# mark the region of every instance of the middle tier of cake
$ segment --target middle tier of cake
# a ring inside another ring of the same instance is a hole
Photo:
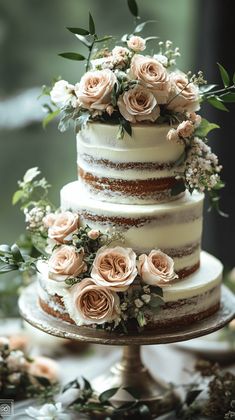
[[[200,254],[201,246],[203,202],[204,198],[204,194],[194,193],[191,195],[187,192],[183,197],[175,201],[163,204],[133,205],[109,203],[96,200],[91,198],[85,194],[78,180],[64,186],[61,191],[61,208],[64,210],[71,210],[80,214],[81,225],[88,225],[93,229],[103,232],[107,231],[112,232],[119,233],[124,246],[132,248],[137,254],[147,253],[154,249],[160,249],[174,259],[175,269],[180,278],[184,278],[198,269],[200,264]]]

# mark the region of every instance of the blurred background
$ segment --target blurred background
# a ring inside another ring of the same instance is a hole
[[[18,208],[11,205],[11,198],[17,187],[17,180],[21,179],[28,168],[38,166],[48,181],[52,184],[51,199],[59,206],[59,190],[66,183],[76,178],[76,164],[75,137],[72,130],[63,134],[58,132],[56,121],[43,131],[41,122],[43,115],[40,103],[37,99],[43,84],[49,84],[54,77],[59,75],[73,83],[77,82],[84,70],[83,64],[62,59],[56,54],[66,51],[78,51],[83,53],[83,48],[73,35],[66,31],[65,26],[86,26],[89,10],[95,19],[99,35],[106,35],[111,33],[118,38],[132,27],[133,20],[127,8],[126,0],[113,1],[107,0],[19,0],[15,1],[1,0],[0,5],[0,243],[13,243],[24,230],[24,219]],[[235,69],[235,63],[233,39],[235,7],[234,0],[163,0],[146,0],[138,2],[142,20],[156,19],[156,23],[149,25],[146,34],[157,35],[163,40],[171,39],[180,49],[183,55],[179,60],[179,66],[184,72],[203,70],[210,83],[219,82],[219,73],[215,62],[220,62],[232,75]],[[227,268],[235,266],[234,238],[235,234],[235,207],[234,156],[235,148],[233,139],[235,130],[234,105],[229,113],[218,112],[213,109],[202,109],[203,113],[208,119],[221,125],[221,129],[211,135],[211,142],[224,167],[223,178],[228,186],[222,193],[221,208],[230,215],[227,219],[205,211],[204,235],[203,244],[205,249],[222,259]]]

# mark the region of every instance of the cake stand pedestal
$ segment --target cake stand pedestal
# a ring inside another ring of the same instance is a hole
[[[123,346],[123,355],[121,361],[111,367],[110,371],[92,381],[93,388],[99,393],[114,387],[119,387],[120,391],[117,395],[118,400],[124,402],[129,401],[129,397],[124,388],[132,388],[140,401],[148,405],[152,413],[156,416],[169,411],[177,405],[178,397],[163,381],[155,379],[144,365],[141,360],[140,350],[142,345],[174,343],[191,339],[211,333],[221,328],[234,318],[235,314],[235,299],[233,294],[224,285],[222,288],[221,308],[213,315],[191,325],[172,330],[147,330],[140,333],[133,332],[129,334],[110,332],[84,327],[79,327],[47,314],[42,310],[38,303],[34,283],[24,290],[19,299],[19,307],[21,315],[25,320],[35,327],[49,334],[54,336],[98,344]]]

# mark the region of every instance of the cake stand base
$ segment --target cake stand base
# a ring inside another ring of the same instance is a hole
[[[130,395],[125,390],[133,390],[134,395],[141,403],[145,404],[150,408],[151,412],[160,415],[170,411],[175,408],[180,399],[174,391],[166,384],[161,380],[154,379],[146,367],[142,362],[141,357],[141,346],[135,345],[129,345],[124,347],[121,361],[112,366],[108,372],[92,380],[92,388],[100,394],[102,392],[112,388],[119,388],[118,392],[115,396],[115,402],[123,404],[124,403],[130,402]]]
[[[88,343],[123,346],[123,355],[121,361],[115,365],[105,374],[94,379],[92,383],[94,390],[100,393],[111,388],[121,388],[115,396],[116,401],[121,403],[130,401],[131,396],[125,391],[125,387],[133,390],[133,394],[139,401],[148,405],[154,417],[165,413],[172,410],[177,406],[178,398],[171,388],[162,382],[153,378],[150,373],[141,361],[140,352],[141,345],[174,343],[191,339],[211,333],[225,326],[228,322],[232,320],[235,314],[235,299],[233,293],[224,286],[222,288],[221,304],[219,310],[209,317],[195,323],[170,330],[144,330],[141,332],[135,332],[127,334],[107,331],[84,327],[79,327],[74,324],[70,324],[60,319],[47,314],[43,311],[38,302],[38,298],[35,292],[35,284],[32,284],[23,291],[19,299],[19,307],[22,317],[33,326],[51,335],[70,339]],[[159,366],[159,373],[163,367]]]

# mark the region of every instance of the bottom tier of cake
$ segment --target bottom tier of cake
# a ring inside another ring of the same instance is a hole
[[[185,279],[171,284],[163,288],[163,302],[158,311],[147,310],[145,313],[147,324],[144,328],[150,328],[175,327],[191,323],[202,319],[212,314],[218,310],[220,305],[220,293],[223,267],[219,260],[205,252],[201,252],[201,265],[198,271]],[[68,299],[69,292],[69,288],[62,284],[48,278],[48,269],[46,263],[42,262],[39,266],[39,279],[38,284],[39,304],[44,311],[53,316],[60,318],[65,321],[76,324],[76,318],[74,315],[74,310],[71,299]],[[96,322],[89,327],[94,327]]]

